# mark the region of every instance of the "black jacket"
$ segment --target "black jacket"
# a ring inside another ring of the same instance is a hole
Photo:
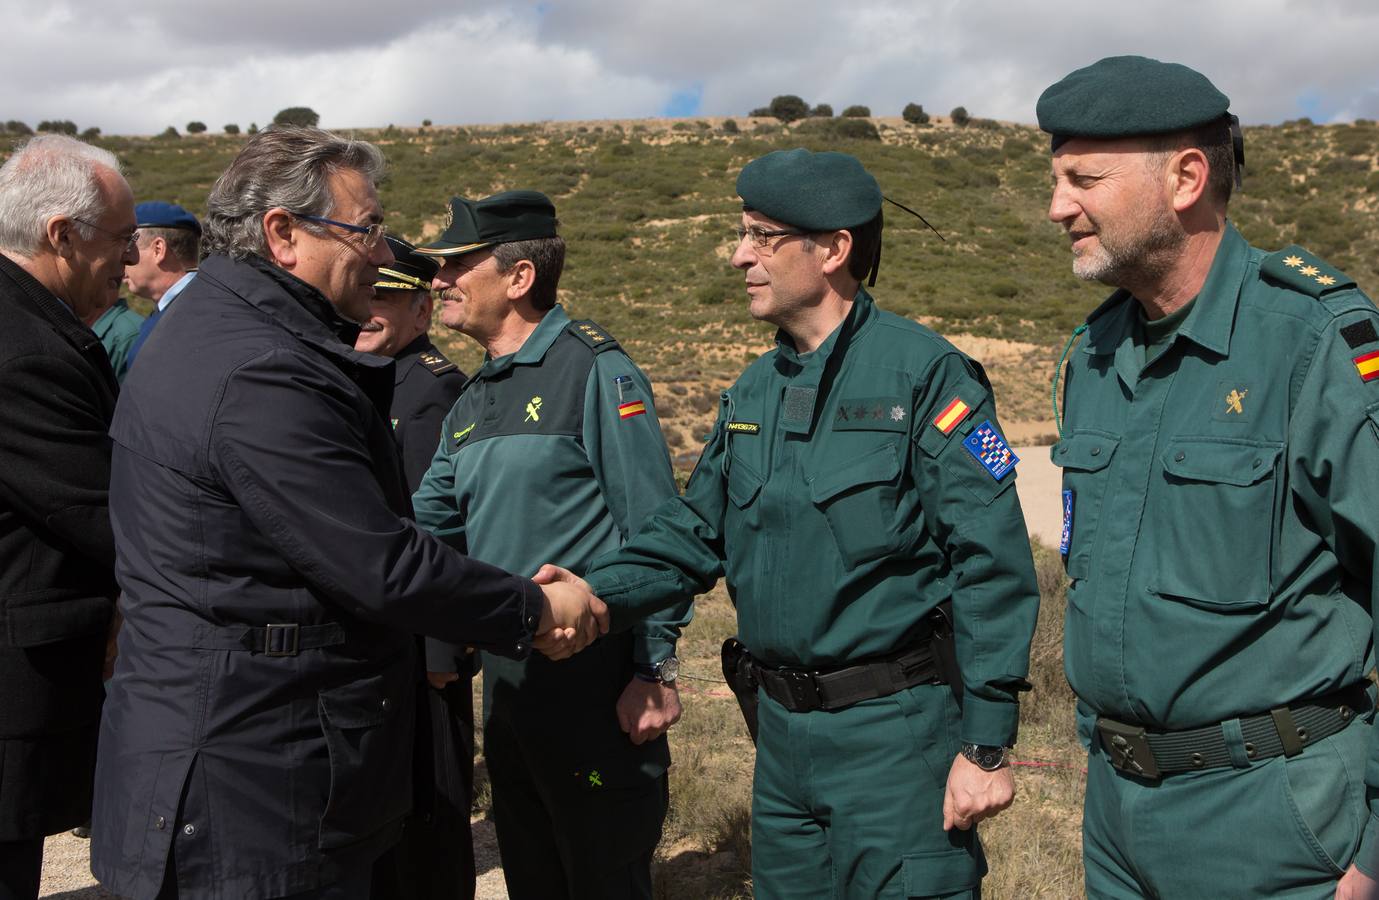
[[[406,483],[414,492],[427,470],[439,444],[441,426],[459,394],[466,380],[464,373],[435,347],[426,334],[422,334],[400,351],[395,358],[395,384],[391,412],[395,438],[402,458]]]
[[[88,815],[96,729],[102,696],[101,673],[105,633],[115,597],[114,550],[107,505],[110,447],[106,434],[119,389],[101,343],[66,306],[9,258],[0,257],[0,842],[54,833],[81,823]]]
[[[152,897],[159,888],[173,841],[180,898],[278,897],[325,885],[392,843],[410,802],[414,633],[445,634],[506,655],[526,655],[543,601],[532,582],[462,556],[415,527],[387,413],[393,385],[392,361],[353,350],[354,334],[319,292],[258,258],[243,262],[213,255],[153,333],[125,384],[114,422],[111,503],[126,624],[102,722],[92,845],[92,871],[112,891],[136,898]]]

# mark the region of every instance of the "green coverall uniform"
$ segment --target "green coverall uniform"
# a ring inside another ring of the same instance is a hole
[[[942,831],[942,805],[947,776],[962,741],[988,745],[1013,744],[1039,597],[1012,469],[997,478],[962,444],[985,424],[998,428],[990,389],[981,368],[927,328],[876,308],[866,290],[859,290],[844,322],[812,353],[798,354],[785,334],[723,394],[718,420],[684,496],[661,506],[623,548],[598,560],[586,579],[612,610],[615,623],[709,588],[724,574],[737,611],[741,639],[760,662],[772,666],[832,668],[884,656],[920,640],[928,612],[952,597],[965,694],[961,714],[947,685],[923,684],[833,711],[790,712],[761,692],[753,804],[753,879],[757,898],[976,897],[986,865],[975,831]],[[933,422],[957,400],[967,408],[941,428]]]
[[[620,546],[646,513],[677,492],[653,403],[650,383],[610,336],[589,322],[572,322],[558,304],[542,320],[516,353],[487,361],[467,383],[445,422],[438,450],[413,500],[417,523],[469,555],[513,571],[532,573],[548,561],[582,573],[596,555]],[[651,664],[673,655],[680,628],[689,619],[689,602],[637,623],[631,633],[607,635],[570,660],[553,662],[537,654],[522,662],[484,655],[484,752],[493,789],[493,808],[507,887],[514,898],[594,898],[651,897],[650,863],[667,806],[666,770],[671,760],[665,736],[636,746],[620,728],[614,707],[634,675],[633,664]],[[466,649],[428,639],[427,668],[433,671],[464,671]]]
[[[124,298],[120,298],[92,324],[92,329],[104,347],[109,358],[117,379],[122,382],[128,370],[127,355],[138,334],[145,318],[129,308]]]
[[[1066,431],[1051,456],[1064,472],[1066,566],[1069,577],[1065,643],[1066,673],[1079,699],[1079,727],[1090,748],[1084,827],[1087,891],[1093,897],[1331,897],[1338,875],[1353,861],[1376,873],[1374,795],[1379,783],[1372,713],[1351,717],[1342,709],[1343,730],[1290,756],[1253,759],[1239,720],[1360,684],[1372,667],[1379,460],[1379,378],[1366,376],[1365,355],[1379,352],[1379,313],[1349,278],[1297,247],[1269,255],[1248,245],[1229,223],[1208,276],[1191,309],[1173,335],[1139,340],[1140,304],[1122,289],[1091,315],[1085,342],[1067,364]],[[1118,771],[1092,728],[1097,715],[1163,732],[1220,724],[1232,764],[1148,779]]]

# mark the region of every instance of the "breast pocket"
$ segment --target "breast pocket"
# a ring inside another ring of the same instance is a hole
[[[817,473],[808,480],[813,504],[821,510],[847,569],[878,558],[895,549],[898,539],[895,524],[901,465],[897,442],[890,441],[863,453],[845,464]]]
[[[1270,600],[1281,444],[1255,441],[1181,437],[1171,441],[1162,456],[1162,481],[1152,488],[1147,527],[1155,528],[1158,569],[1150,585],[1156,594],[1210,609],[1257,608]]]
[[[1090,569],[1090,559],[1109,479],[1109,465],[1119,444],[1119,438],[1103,432],[1087,431],[1068,436],[1052,448],[1052,462],[1063,469],[1063,490],[1070,493],[1063,497],[1064,529],[1068,546],[1065,561],[1066,572],[1071,579],[1086,579]]]

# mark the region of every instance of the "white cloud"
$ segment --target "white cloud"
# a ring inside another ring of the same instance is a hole
[[[1320,121],[1379,115],[1379,76],[1371,47],[1379,10],[1370,0],[1166,0],[1150,4],[1116,1],[1065,7],[996,0],[855,0],[847,4],[725,0],[514,0],[501,4],[457,0],[410,0],[405,4],[284,0],[215,0],[179,5],[160,0],[57,0],[41,6],[0,0],[6,47],[0,65],[6,96],[0,118],[65,118],[113,133],[152,133],[196,118],[215,128],[226,122],[265,124],[280,107],[311,105],[328,128],[395,124],[492,122],[658,115],[680,94],[697,95],[704,115],[740,115],[784,92],[835,106],[864,103],[877,115],[893,115],[912,100],[939,114],[963,104],[973,115],[1029,122],[1041,89],[1064,74],[1108,54],[1137,53],[1188,63],[1212,77],[1247,124],[1309,115]]]

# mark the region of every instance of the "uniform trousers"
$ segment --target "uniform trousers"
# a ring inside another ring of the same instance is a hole
[[[40,885],[44,842],[42,837],[0,842],[0,900],[33,900],[38,897]]]
[[[1170,774],[1155,782],[1117,772],[1097,743],[1089,754],[1083,830],[1087,896],[1094,898],[1332,898],[1338,880],[1353,859],[1368,817],[1364,774],[1374,721],[1374,715],[1357,718],[1341,732],[1304,748],[1300,755],[1249,761],[1240,738],[1236,755],[1243,765]]]
[[[505,880],[510,900],[649,900],[652,896],[651,863],[668,806],[668,777],[646,778],[634,787],[595,787],[542,760],[543,748],[523,740],[499,717],[491,715],[485,724],[484,753],[493,792],[493,815]]]
[[[976,830],[944,832],[942,808],[948,773],[960,747],[960,713],[948,685],[917,685],[888,696],[862,701],[837,711],[790,712],[761,691],[752,816],[753,885],[757,900],[897,900],[901,898],[946,898],[978,900],[986,864]]]

